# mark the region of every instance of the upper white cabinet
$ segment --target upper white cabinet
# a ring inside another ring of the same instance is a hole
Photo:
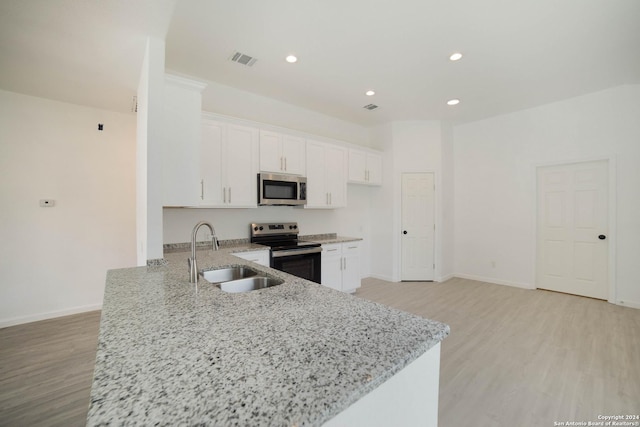
[[[199,188],[199,174],[198,163],[201,134],[201,92],[206,86],[202,83],[171,75],[166,75],[165,80],[162,158],[162,182],[163,206],[194,206],[198,204]]]
[[[374,185],[382,185],[382,157],[381,155],[353,149],[349,149],[349,164],[348,180],[350,183],[354,183]]]
[[[202,136],[199,166],[200,176],[199,191],[199,206],[214,207],[257,207],[257,199],[258,147],[259,130],[255,128],[213,121],[206,119],[202,121]]]
[[[260,130],[260,171],[266,172],[296,174],[297,175],[305,175],[305,139],[303,138],[271,131]]]
[[[338,146],[308,140],[306,145],[307,167],[307,203],[306,208],[336,208],[346,206],[346,172],[347,150]]]

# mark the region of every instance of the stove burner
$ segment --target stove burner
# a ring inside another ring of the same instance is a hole
[[[303,241],[298,240],[299,229],[297,223],[254,223],[250,224],[251,237],[250,242],[270,247],[270,267],[320,283],[321,247],[319,243]]]

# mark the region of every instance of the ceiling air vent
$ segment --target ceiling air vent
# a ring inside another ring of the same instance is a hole
[[[369,104],[362,107],[368,110],[373,110],[378,108],[378,106],[374,104]]]
[[[236,51],[233,54],[230,58],[231,61],[244,65],[251,67],[257,60],[256,58],[250,56]]]

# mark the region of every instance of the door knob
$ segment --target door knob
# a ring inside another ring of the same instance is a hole
[[[602,235],[602,234],[597,237],[601,240],[605,240],[606,239],[606,235]]]
[[[406,229],[405,231],[404,229],[403,234],[405,234],[406,236],[407,232]]]

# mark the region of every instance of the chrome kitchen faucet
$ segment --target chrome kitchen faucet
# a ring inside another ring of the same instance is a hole
[[[190,269],[189,280],[192,283],[197,283],[198,279],[198,271],[196,257],[196,236],[198,231],[201,226],[205,225],[210,229],[212,236],[212,250],[218,251],[219,247],[215,231],[213,227],[210,223],[203,221],[199,221],[194,227],[192,231],[191,240],[191,256],[188,260],[189,268]]]

